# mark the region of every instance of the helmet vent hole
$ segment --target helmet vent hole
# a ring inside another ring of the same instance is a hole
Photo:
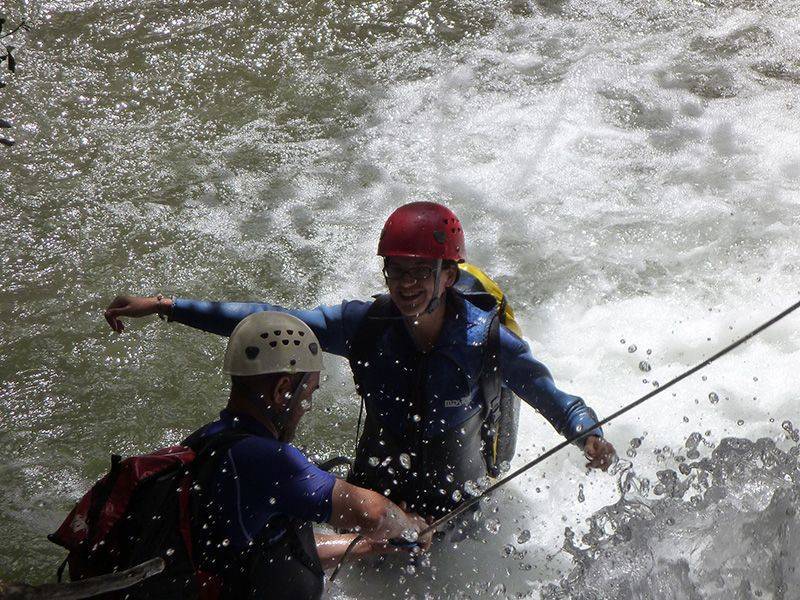
[[[296,364],[296,360],[291,358],[290,363],[291,366],[295,366]]]
[[[302,331],[298,331],[299,334],[302,338],[305,334],[306,333]]]
[[[289,335],[293,335],[294,331],[293,330],[287,329],[286,332]]]
[[[277,330],[273,332],[274,334],[278,336],[281,335],[281,331],[279,330]]]
[[[267,339],[269,337],[269,333],[267,332],[265,332],[259,335],[263,339]]]
[[[301,342],[298,340],[294,340],[293,342],[295,346],[299,346]]]
[[[318,345],[315,343],[310,343],[309,345],[309,349],[312,355],[317,355],[319,351]]]
[[[275,348],[277,345],[277,341],[274,341],[270,342],[270,347]]]
[[[287,345],[289,344],[289,340],[287,339],[283,339],[282,341],[283,345]]]
[[[257,357],[260,351],[261,350],[257,347],[253,346],[248,346],[245,350],[245,355],[246,355],[248,359],[253,360]]]

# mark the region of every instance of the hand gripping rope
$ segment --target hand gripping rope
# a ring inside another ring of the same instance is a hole
[[[449,513],[443,516],[418,533],[419,537],[427,534],[453,518],[463,513],[476,504],[483,498],[556,453],[591,434],[594,430],[599,428],[657,395],[715,361],[760,333],[770,326],[781,320],[800,307],[799,301],[697,365],[682,373],[665,384],[634,401],[599,422],[592,427],[559,443],[536,458],[489,487],[479,495],[465,502]],[[342,565],[353,548],[364,536],[359,534],[349,545],[330,577],[330,582],[334,581]],[[398,541],[398,545],[402,545],[402,541]]]

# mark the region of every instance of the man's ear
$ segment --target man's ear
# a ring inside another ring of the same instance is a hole
[[[458,265],[452,265],[442,270],[442,278],[443,286],[445,290],[455,285],[458,277]]]
[[[291,376],[285,375],[279,378],[275,385],[273,392],[272,405],[277,409],[284,409],[288,408],[293,390]]]

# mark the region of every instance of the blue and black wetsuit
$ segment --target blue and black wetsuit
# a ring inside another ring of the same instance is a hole
[[[242,434],[205,465],[194,493],[193,519],[193,538],[202,570],[221,576],[223,581],[223,596],[230,598],[320,598],[323,587],[323,573],[317,553],[311,522],[327,522],[330,518],[334,476],[320,469],[292,445],[275,440],[267,428],[250,417],[223,410],[218,420],[205,426],[190,436],[185,443],[194,447],[214,435]]]
[[[483,310],[456,291],[447,294],[447,311],[444,326],[433,348],[425,354],[418,351],[402,319],[390,320],[375,340],[370,360],[352,360],[351,346],[373,302],[353,301],[307,310],[295,310],[265,303],[219,303],[180,299],[175,302],[171,319],[219,335],[229,335],[241,319],[256,311],[271,310],[287,312],[306,322],[317,336],[324,351],[349,358],[366,406],[365,429],[359,440],[351,482],[386,494],[395,502],[403,501],[422,515],[440,515],[454,506],[465,483],[488,474],[483,452],[484,392],[481,384],[493,312]],[[578,397],[557,389],[547,368],[533,357],[528,344],[501,325],[499,329],[499,367],[501,383],[542,414],[562,434],[570,437],[597,424],[596,414]]]

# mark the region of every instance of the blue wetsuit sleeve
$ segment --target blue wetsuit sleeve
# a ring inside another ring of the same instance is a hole
[[[222,492],[221,504],[228,512],[227,533],[234,547],[244,547],[257,536],[273,516],[280,515],[296,518],[305,521],[326,522],[330,520],[332,505],[332,492],[336,478],[331,474],[320,469],[293,446],[253,436],[241,441],[228,451],[222,465],[229,479]]]
[[[542,414],[560,434],[566,437],[572,437],[594,426],[598,421],[596,414],[580,397],[568,394],[557,388],[549,371],[546,366],[534,358],[527,343],[501,325],[500,332],[501,354],[501,370],[504,384],[528,404]],[[602,437],[602,429],[597,429],[592,433]]]
[[[347,357],[349,343],[371,304],[367,302],[353,301],[343,301],[340,305],[328,306],[320,306],[310,310],[289,309],[268,303],[217,302],[183,299],[176,299],[170,319],[192,327],[220,335],[229,336],[240,321],[250,314],[261,311],[276,311],[288,313],[298,318],[307,324],[317,336],[323,351]]]

